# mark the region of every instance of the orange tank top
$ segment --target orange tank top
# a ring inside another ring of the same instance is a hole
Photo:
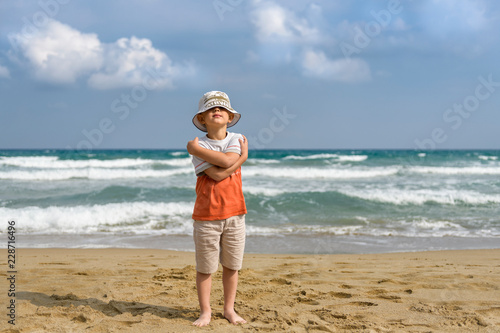
[[[242,187],[241,172],[241,166],[230,176],[220,181],[216,181],[206,175],[197,176],[196,191],[196,199],[192,217],[194,220],[207,221],[226,219],[230,217],[245,214],[247,213]]]

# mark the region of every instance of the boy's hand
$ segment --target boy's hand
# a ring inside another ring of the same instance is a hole
[[[199,148],[199,139],[200,138],[196,137],[192,140],[187,142],[187,150],[189,154],[193,155],[193,154],[198,146]]]
[[[241,148],[241,155],[244,156],[248,157],[248,142],[247,138],[243,135],[242,134],[243,139],[239,139],[240,144]]]

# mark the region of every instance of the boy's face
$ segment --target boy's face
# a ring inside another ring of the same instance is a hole
[[[234,116],[232,113],[221,107],[214,107],[197,116],[200,123],[205,124],[207,127],[212,126],[219,126],[226,125],[233,120]]]

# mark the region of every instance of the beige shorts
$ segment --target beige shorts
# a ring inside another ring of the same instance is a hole
[[[196,268],[199,273],[210,274],[217,272],[219,261],[223,266],[232,270],[241,270],[245,244],[245,215],[238,216],[234,216],[224,220],[206,221],[199,221],[195,220],[193,224],[193,236],[195,245],[196,257]]]

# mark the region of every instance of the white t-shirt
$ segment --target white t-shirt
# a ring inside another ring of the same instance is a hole
[[[226,138],[222,140],[214,140],[210,139],[206,136],[199,138],[199,145],[204,148],[225,153],[229,152],[236,153],[241,155],[241,147],[239,139],[243,139],[242,134],[227,132]],[[198,177],[207,169],[213,166],[213,165],[195,156],[192,156],[192,162],[195,168],[195,172]]]

